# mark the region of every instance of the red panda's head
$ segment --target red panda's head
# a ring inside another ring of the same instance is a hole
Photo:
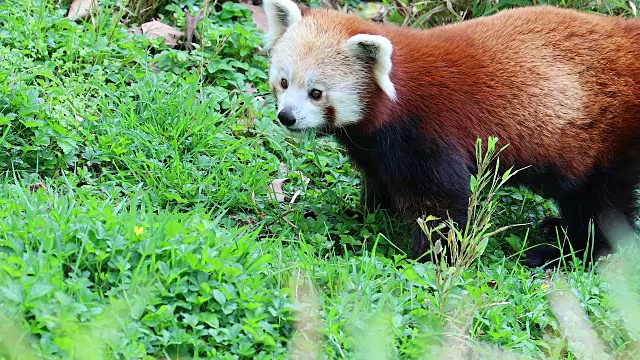
[[[309,10],[303,14],[298,6],[290,0],[264,0],[264,7],[269,26],[266,43],[270,52],[269,83],[277,102],[279,122],[290,132],[299,133],[308,130],[319,130],[330,131],[361,121],[365,110],[366,98],[375,87],[386,94],[391,100],[395,100],[396,92],[390,79],[392,46],[391,42],[383,36],[363,33],[353,33],[353,22],[361,21],[354,17],[327,10]]]

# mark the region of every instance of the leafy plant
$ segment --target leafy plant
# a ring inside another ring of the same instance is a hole
[[[509,169],[499,177],[500,164],[498,156],[508,145],[496,151],[497,138],[490,137],[487,143],[486,152],[482,154],[482,140],[478,139],[476,145],[477,175],[471,176],[470,185],[470,199],[466,224],[455,224],[451,218],[433,226],[428,223],[440,220],[432,216],[418,219],[418,223],[428,239],[433,245],[429,253],[432,261],[437,264],[434,268],[435,272],[436,287],[438,291],[438,302],[441,314],[445,313],[448,296],[452,288],[458,285],[461,278],[461,273],[483,254],[490,238],[499,233],[512,227],[513,225],[504,226],[496,230],[492,230],[493,225],[492,220],[496,210],[498,201],[497,195],[500,188],[513,176],[520,170],[513,172]],[[489,166],[495,163],[495,169],[491,170]],[[461,230],[458,226],[465,226]]]
[[[204,83],[222,87],[230,90],[235,89],[242,91],[258,91],[259,94],[269,92],[265,84],[267,76],[265,71],[267,62],[266,58],[256,52],[262,41],[253,22],[249,20],[250,12],[246,7],[234,2],[225,2],[221,4],[218,11],[213,5],[209,15],[200,21],[198,28],[202,42],[196,49],[190,51],[165,49],[154,55],[154,64],[161,70],[185,76],[193,72],[197,73]],[[170,17],[180,28],[185,26],[185,14],[179,6],[171,4],[165,8],[170,12]]]

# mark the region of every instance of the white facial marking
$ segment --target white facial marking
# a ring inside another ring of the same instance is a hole
[[[307,89],[291,86],[283,92],[282,92],[278,99],[278,110],[291,110],[296,119],[295,124],[287,128],[291,130],[299,130],[314,129],[322,126],[325,122],[322,110],[309,101]]]
[[[335,126],[342,127],[356,123],[361,119],[363,106],[361,98],[360,89],[356,88],[346,83],[344,87],[339,85],[332,91],[340,95],[332,97],[332,99],[336,115]]]

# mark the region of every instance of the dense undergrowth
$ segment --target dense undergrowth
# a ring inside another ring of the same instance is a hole
[[[132,25],[113,15],[123,13],[121,2],[104,1],[105,9],[90,20],[75,22],[65,19],[67,5],[50,1],[0,1],[0,315],[0,359],[57,358],[214,358],[218,359],[283,358],[290,352],[295,331],[316,335],[327,358],[421,358],[451,347],[447,333],[458,339],[474,339],[528,358],[573,358],[579,353],[562,317],[553,311],[549,296],[557,283],[565,283],[576,298],[607,353],[633,358],[640,335],[629,312],[624,312],[612,284],[594,269],[582,269],[577,258],[573,268],[551,273],[519,266],[520,251],[535,239],[533,226],[513,227],[490,240],[482,257],[458,272],[443,307],[435,266],[405,261],[401,225],[381,213],[364,214],[358,210],[359,181],[344,152],[329,138],[288,139],[273,123],[274,107],[266,85],[267,58],[260,52],[261,37],[244,5],[227,2],[213,6],[197,27],[203,42],[193,50],[167,48],[162,41],[127,32]],[[494,226],[533,222],[556,211],[554,204],[523,189],[500,189]],[[184,26],[184,12],[173,2],[162,9],[161,18],[175,26]],[[268,193],[272,183],[281,184],[287,201],[279,201]],[[603,2],[602,10],[628,11],[612,2]],[[595,2],[575,7],[597,9]],[[304,307],[315,304],[321,309],[317,313]],[[309,292],[307,303],[298,295]]]

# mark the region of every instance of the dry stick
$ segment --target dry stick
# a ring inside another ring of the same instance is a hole
[[[198,10],[194,16],[192,16],[187,8],[184,9],[185,17],[186,31],[186,35],[185,48],[189,50],[193,50],[194,48],[192,44],[194,32],[201,18],[203,10],[202,8]]]

